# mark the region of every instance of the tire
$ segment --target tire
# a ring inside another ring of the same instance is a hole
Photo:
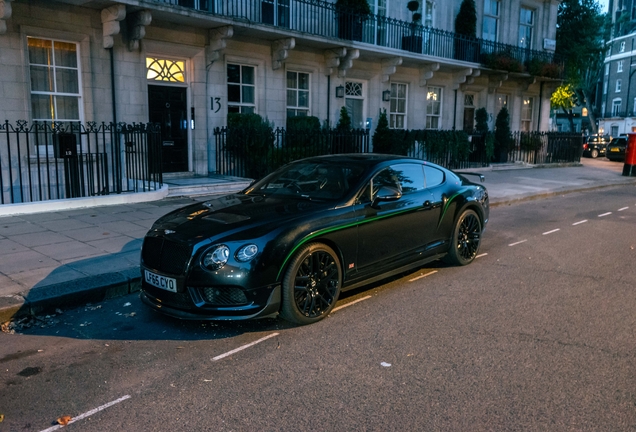
[[[599,153],[597,149],[593,149],[590,154],[591,158],[597,158],[599,154]]]
[[[481,241],[482,225],[478,215],[472,210],[465,210],[456,221],[451,240],[451,245],[448,254],[444,257],[444,261],[449,264],[462,266],[469,264],[474,260],[478,253]]]
[[[312,243],[302,247],[293,257],[282,281],[282,296],[281,317],[287,321],[302,325],[314,323],[326,317],[334,307],[340,293],[342,282],[342,270],[340,262],[335,252],[329,247],[320,243]]]

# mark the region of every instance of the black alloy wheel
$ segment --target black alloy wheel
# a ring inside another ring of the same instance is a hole
[[[342,269],[336,253],[329,247],[320,243],[311,243],[300,249],[293,257],[283,279],[281,317],[288,321],[298,324],[309,324],[320,320],[327,316],[334,306],[338,298],[342,282]]]
[[[477,214],[472,210],[465,210],[457,220],[453,232],[453,236],[451,240],[451,246],[444,260],[448,263],[454,265],[466,265],[472,262],[477,255],[480,246],[482,230],[482,224]]]

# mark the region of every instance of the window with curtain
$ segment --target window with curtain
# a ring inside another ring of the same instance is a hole
[[[390,112],[389,117],[389,127],[397,129],[406,129],[407,99],[407,84],[393,83],[391,85]]]
[[[81,96],[79,80],[80,74],[78,62],[78,47],[76,43],[41,38],[27,37],[31,93],[31,114],[34,121],[81,121],[80,100]]]
[[[255,94],[256,90],[255,75],[255,67],[246,65],[232,64],[227,64],[227,71],[228,113],[255,113]]]
[[[287,71],[287,117],[304,116],[308,116],[309,114],[310,75],[307,73]]]
[[[521,113],[521,130],[527,132],[531,131],[532,125],[534,99],[532,98],[528,97],[523,99]]]
[[[442,88],[438,87],[428,87],[427,92],[426,124],[426,129],[439,129],[441,125],[441,104]]]

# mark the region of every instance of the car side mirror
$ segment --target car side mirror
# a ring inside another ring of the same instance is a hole
[[[372,206],[375,206],[377,203],[382,202],[395,201],[401,198],[402,194],[397,188],[388,186],[382,186],[379,190],[374,200],[373,201]]]

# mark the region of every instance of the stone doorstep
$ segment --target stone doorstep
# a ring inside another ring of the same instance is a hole
[[[140,290],[141,280],[138,269],[129,271],[118,272],[86,277],[81,279],[34,288],[17,296],[0,297],[0,323],[6,322],[12,319],[29,315],[37,315],[47,312],[53,311],[57,308],[64,309],[78,307],[87,303],[97,303],[107,299],[124,296]]]

